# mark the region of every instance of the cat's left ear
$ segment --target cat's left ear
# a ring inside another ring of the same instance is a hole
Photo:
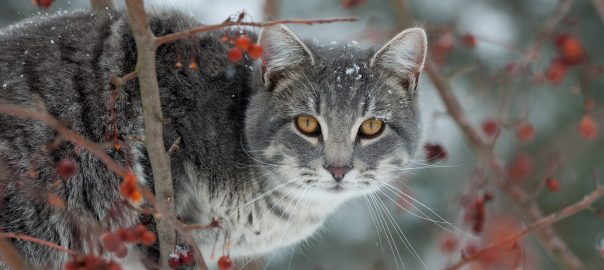
[[[306,45],[291,31],[285,26],[281,24],[264,28],[259,35],[259,43],[264,48],[262,58],[262,78],[265,84],[274,86],[283,76],[286,71],[294,70],[304,65],[314,65],[315,60],[313,55]]]
[[[371,67],[381,68],[397,77],[404,89],[415,93],[420,73],[424,66],[427,52],[427,39],[425,31],[421,28],[410,28],[401,32],[375,53],[370,62]]]

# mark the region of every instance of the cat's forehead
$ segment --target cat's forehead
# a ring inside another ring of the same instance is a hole
[[[362,106],[370,97],[370,89],[378,82],[379,74],[375,68],[370,67],[370,60],[376,49],[369,47],[362,47],[355,42],[341,43],[332,42],[327,44],[316,45],[309,47],[315,58],[315,64],[309,69],[313,82],[319,89],[321,101],[333,108],[340,108],[344,106],[350,108],[352,104],[362,110]]]

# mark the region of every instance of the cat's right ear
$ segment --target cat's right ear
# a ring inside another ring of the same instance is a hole
[[[293,32],[283,25],[280,24],[264,28],[259,35],[259,42],[263,49],[262,62],[262,79],[265,86],[269,89],[273,88],[279,79],[283,77],[284,72],[295,69],[301,65],[314,65],[315,61],[313,56],[309,49],[304,44]]]

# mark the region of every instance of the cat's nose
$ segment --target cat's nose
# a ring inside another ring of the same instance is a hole
[[[339,182],[344,178],[345,174],[349,172],[352,168],[350,167],[335,167],[329,166],[331,167],[326,167],[326,170],[331,173],[333,177],[336,182]]]

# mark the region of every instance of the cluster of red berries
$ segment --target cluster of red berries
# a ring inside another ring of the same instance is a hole
[[[44,9],[46,9],[50,7],[54,1],[55,0],[32,0],[32,5],[34,5]]]
[[[121,228],[114,232],[107,232],[101,235],[101,241],[106,250],[115,254],[119,258],[124,258],[127,254],[128,250],[125,244],[128,243],[142,244],[148,246],[154,244],[156,240],[155,234],[150,231],[143,225],[139,225],[133,228]]]
[[[426,158],[426,162],[431,163],[436,163],[444,160],[447,158],[448,154],[447,152],[442,145],[439,144],[427,143],[424,146],[424,150]]]
[[[584,62],[586,58],[586,53],[581,43],[577,38],[570,34],[564,33],[566,34],[561,34],[555,37],[554,42],[558,54],[551,62],[545,73],[548,80],[553,83],[558,84],[562,81],[570,67],[578,65]]]
[[[246,53],[252,59],[257,59],[261,57],[263,52],[263,49],[261,45],[257,43],[252,43],[251,39],[246,35],[240,35],[234,38],[230,38],[230,37],[226,35],[221,38],[223,43],[228,43],[234,46],[228,50],[228,59],[233,62],[240,62],[243,58],[243,54]]]
[[[195,260],[192,251],[188,248],[183,246],[177,245],[174,251],[169,255],[168,262],[169,266],[173,269],[177,269],[182,266],[193,266],[195,262]]]
[[[106,260],[100,257],[91,255],[87,255],[85,256],[76,256],[70,261],[65,265],[65,270],[121,270],[120,265],[115,262]]]
[[[435,42],[432,48],[432,57],[436,62],[441,64],[444,63],[447,55],[452,52],[455,47],[456,43],[460,38],[461,44],[467,48],[472,49],[476,47],[477,43],[477,39],[474,35],[467,33],[457,37],[449,30],[448,30],[438,38]]]
[[[132,171],[128,171],[123,178],[123,180],[119,187],[119,191],[122,197],[128,199],[131,203],[136,205],[142,202],[142,193],[140,192],[136,178]]]

